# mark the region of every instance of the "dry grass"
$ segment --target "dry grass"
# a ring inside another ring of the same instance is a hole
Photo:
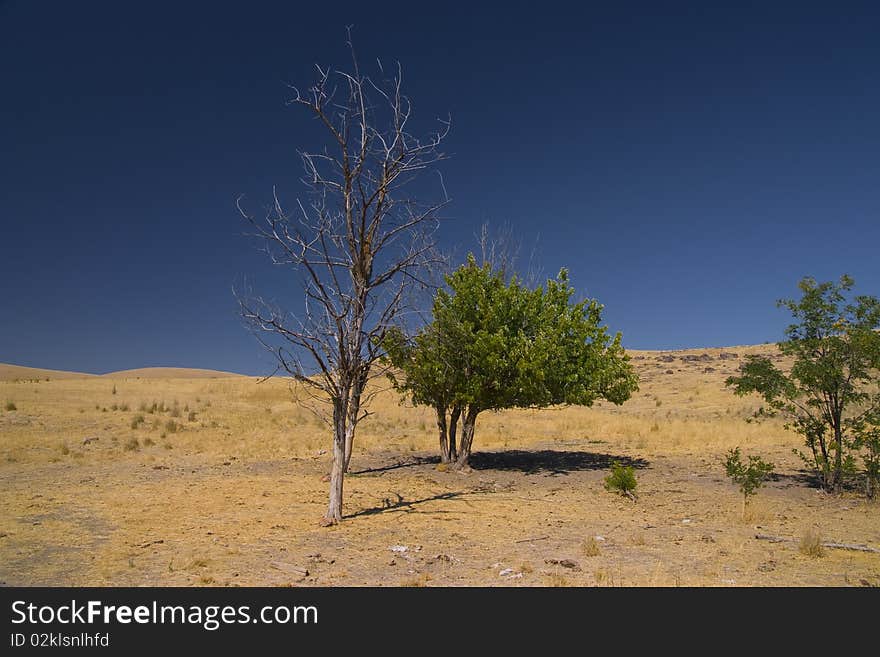
[[[814,528],[808,528],[803,534],[800,540],[799,547],[799,551],[806,556],[814,558],[818,558],[824,556],[824,548],[822,544],[821,536]]]
[[[18,410],[0,413],[0,581],[10,585],[290,585],[290,575],[269,567],[276,560],[309,570],[299,585],[578,586],[725,586],[842,585],[863,580],[880,585],[880,558],[875,554],[828,550],[823,560],[803,559],[793,544],[755,541],[756,532],[793,537],[810,524],[841,541],[878,544],[877,506],[857,497],[820,495],[802,479],[801,464],[790,452],[801,440],[775,423],[744,423],[759,400],[734,397],[722,384],[746,354],[769,349],[758,347],[724,349],[741,357],[720,359],[718,349],[668,354],[634,351],[642,388],[626,405],[484,413],[478,420],[473,471],[465,473],[437,468],[432,411],[401,405],[394,393],[381,393],[358,434],[352,474],[346,481],[346,519],[339,528],[319,528],[327,494],[328,430],[296,397],[296,388],[281,378],[258,384],[254,378],[114,378],[112,385],[102,377],[0,382],[0,400],[15,400]],[[764,486],[751,515],[741,519],[739,491],[725,478],[721,459],[735,445],[776,462],[779,477]],[[605,492],[602,483],[614,459],[635,464],[640,496],[636,502]],[[530,566],[565,560],[580,562],[580,567],[549,572]],[[590,536],[599,551],[587,561]],[[396,544],[408,547],[402,554],[389,551]],[[709,360],[681,360],[706,353]],[[185,567],[202,560],[211,567]]]
[[[599,556],[601,552],[599,545],[595,537],[589,537],[583,542],[582,547],[582,551],[584,555],[588,557],[592,557]]]
[[[545,575],[545,586],[550,587],[565,587],[572,586],[568,579],[562,574],[558,572],[555,572]]]

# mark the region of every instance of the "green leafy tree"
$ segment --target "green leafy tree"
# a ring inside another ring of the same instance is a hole
[[[839,281],[818,283],[812,278],[805,278],[798,284],[803,296],[797,300],[780,300],[777,305],[789,309],[795,320],[785,331],[786,339],[777,344],[782,354],[794,360],[790,372],[781,371],[768,357],[748,356],[739,376],[729,377],[726,382],[739,396],[758,392],[767,404],[756,413],[756,417],[781,415],[786,421],[786,427],[804,436],[807,452],[795,450],[815,471],[825,489],[829,491],[840,490],[848,473],[856,468],[852,452],[863,451],[869,476],[876,482],[877,454],[877,420],[880,415],[880,333],[880,303],[875,296],[852,296],[853,279],[844,275]]]
[[[621,404],[637,389],[637,378],[621,345],[620,333],[612,337],[600,323],[602,307],[595,299],[572,303],[574,292],[565,269],[545,286],[531,289],[514,276],[506,282],[502,272],[469,256],[466,263],[446,277],[447,288],[437,291],[433,306],[433,321],[409,341],[399,332],[392,347],[387,349],[392,364],[400,373],[392,379],[398,390],[409,396],[413,403],[433,406],[437,414],[442,461],[466,467],[471,452],[477,417],[483,411],[519,407],[539,408],[569,404],[590,405],[600,398]],[[456,434],[461,422],[461,436]]]
[[[754,496],[774,470],[774,464],[763,461],[759,456],[749,455],[747,464],[742,461],[740,448],[736,447],[728,452],[726,456],[725,465],[727,475],[738,485],[743,496],[742,517],[746,517],[746,510],[750,497]]]

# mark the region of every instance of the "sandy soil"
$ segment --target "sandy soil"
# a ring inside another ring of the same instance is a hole
[[[429,411],[401,406],[393,393],[382,394],[358,441],[352,475],[346,481],[346,519],[339,527],[318,527],[326,503],[327,433],[291,396],[291,387],[281,380],[258,385],[254,379],[91,379],[0,383],[0,401],[13,400],[17,410],[0,412],[0,580],[4,585],[108,585],[717,586],[880,586],[880,554],[826,548],[821,557],[804,554],[799,543],[808,531],[830,540],[880,547],[880,507],[853,492],[834,497],[817,490],[791,450],[800,440],[775,424],[753,425],[743,421],[757,401],[736,399],[723,387],[723,379],[753,347],[674,353],[635,352],[643,389],[626,405],[488,414],[480,418],[471,472],[438,471]],[[776,463],[777,473],[742,516],[741,496],[724,475],[721,457],[734,444]],[[613,460],[633,464],[639,480],[637,501],[605,491],[603,481]],[[778,544],[754,538],[759,533],[792,539]]]

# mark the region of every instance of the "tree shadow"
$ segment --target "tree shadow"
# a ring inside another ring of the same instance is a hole
[[[610,468],[615,461],[622,465],[640,469],[647,467],[650,463],[644,459],[618,455],[573,451],[541,450],[537,451],[519,450],[509,450],[497,452],[476,452],[471,455],[469,463],[474,470],[488,470],[517,471],[529,474],[545,472],[564,475],[574,471],[600,470]]]
[[[396,511],[411,512],[418,512],[415,507],[431,501],[446,500],[453,500],[467,494],[463,491],[442,493],[416,500],[407,500],[398,494],[395,494],[397,498],[394,502],[386,498],[382,506],[368,508],[345,516],[348,518],[353,518],[361,516],[367,516]],[[446,513],[449,511],[443,511],[433,510],[431,514],[442,513]]]
[[[784,487],[800,485],[806,485],[807,487],[819,489],[822,488],[822,482],[818,475],[814,472],[804,470],[800,470],[795,473],[790,474],[786,473],[771,473],[767,478],[774,483],[783,483]]]
[[[348,472],[348,474],[354,476],[377,473],[385,472],[403,468],[432,464],[436,464],[440,462],[439,456],[432,456],[428,457],[415,457],[389,465],[380,467],[367,468],[360,470]]]

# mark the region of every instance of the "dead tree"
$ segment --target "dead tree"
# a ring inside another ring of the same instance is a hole
[[[368,415],[369,381],[384,374],[379,361],[388,329],[405,318],[410,291],[426,281],[426,272],[434,259],[433,236],[439,218],[438,212],[449,200],[438,171],[438,202],[422,202],[409,193],[413,183],[445,158],[441,146],[449,130],[450,120],[438,120],[438,130],[420,139],[409,131],[412,104],[403,92],[400,66],[388,77],[379,63],[380,76],[374,79],[361,73],[349,33],[350,71],[317,66],[317,81],[306,93],[294,88],[290,104],[306,109],[316,120],[328,142],[321,152],[301,152],[308,199],[297,201],[294,212],[287,212],[273,188],[273,202],[262,218],[255,218],[238,202],[239,211],[255,230],[273,263],[299,273],[305,301],[297,311],[286,312],[253,293],[237,294],[242,315],[260,340],[276,357],[279,370],[288,373],[328,411],[322,415],[332,428],[332,464],[326,525],[342,520],[343,480],[350,460],[357,424]]]

